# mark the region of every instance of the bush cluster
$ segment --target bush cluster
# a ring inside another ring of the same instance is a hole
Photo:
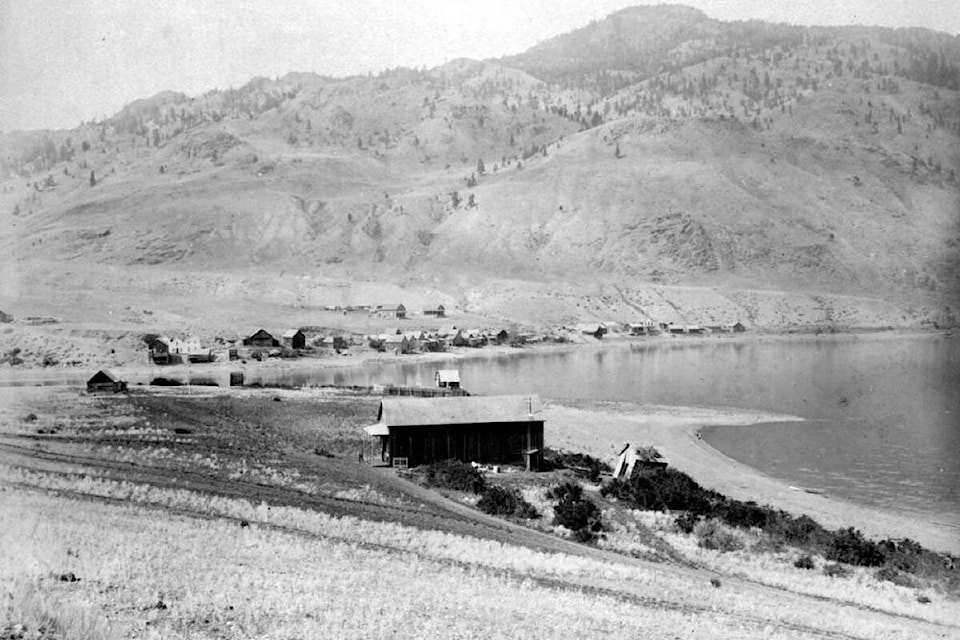
[[[482,493],[486,486],[485,480],[482,474],[470,464],[452,459],[427,465],[424,469],[424,480],[428,486],[461,491],[469,491],[475,493]]]
[[[613,480],[601,488],[601,494],[631,503],[641,509],[683,511],[675,520],[677,529],[686,533],[696,533],[705,521],[712,519],[736,528],[762,530],[774,544],[783,543],[823,556],[832,562],[865,567],[888,567],[897,572],[943,576],[944,567],[955,567],[954,558],[924,549],[912,540],[885,540],[877,542],[866,539],[860,531],[852,528],[830,531],[805,514],[795,517],[783,511],[751,502],[742,502],[702,487],[686,474],[673,469],[654,476],[635,478],[629,481]],[[960,571],[950,568],[946,577],[953,583],[960,581]],[[707,544],[725,545],[714,536]],[[839,575],[836,569],[829,569],[828,575]]]
[[[490,515],[505,516],[512,516],[524,519],[532,519],[539,518],[539,514],[534,507],[520,496],[516,490],[495,485],[484,489],[477,506],[480,510]]]
[[[594,540],[597,532],[603,529],[600,508],[593,502],[584,498],[581,484],[567,482],[559,485],[547,493],[547,497],[558,501],[554,508],[554,524],[562,526],[573,531],[576,539],[581,542],[588,542]]]
[[[699,521],[694,527],[693,532],[698,539],[698,543],[700,547],[725,552],[730,552],[743,549],[744,545],[741,539],[718,520],[713,518]]]
[[[586,454],[558,451],[546,448],[543,457],[545,470],[556,469],[568,469],[585,470],[587,477],[593,482],[599,481],[601,473],[612,473],[612,468],[608,463]]]

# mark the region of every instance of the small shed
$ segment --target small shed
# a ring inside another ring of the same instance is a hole
[[[578,324],[575,328],[576,332],[585,335],[590,335],[597,339],[601,339],[607,333],[607,329],[602,323],[589,323],[587,324]]]
[[[306,338],[304,332],[298,329],[287,329],[282,335],[281,341],[283,346],[293,349],[303,349],[306,345]]]
[[[732,332],[736,333],[745,332],[746,330],[746,326],[742,324],[742,323],[738,321],[732,325]]]
[[[658,451],[652,447],[632,447],[628,442],[618,456],[617,462],[614,466],[613,478],[629,481],[634,478],[655,475],[663,471],[668,465],[667,461],[661,457]]]
[[[460,388],[460,377],[459,370],[453,369],[455,370],[438,370],[435,375],[435,380],[438,388]]]
[[[170,339],[164,336],[160,336],[152,340],[148,346],[150,360],[155,364],[162,365],[170,364],[171,354],[171,350]]]
[[[100,370],[87,381],[87,391],[91,393],[116,393],[126,391],[127,386],[126,382],[121,380],[109,371],[105,370]]]
[[[444,305],[440,304],[433,308],[428,308],[423,310],[423,315],[426,316],[445,317],[445,309]]]
[[[426,398],[385,398],[381,401],[377,423],[365,428],[366,433],[380,439],[381,460],[394,466],[409,467],[450,459],[471,462],[498,464],[523,464],[529,471],[538,469],[543,448],[544,416],[539,396],[457,396]]]
[[[337,351],[344,350],[349,348],[349,342],[345,336],[328,336],[321,339],[319,343],[321,347],[333,349]]]
[[[259,347],[263,347],[267,348],[280,346],[279,341],[272,336],[269,332],[261,328],[259,329],[253,334],[243,340],[243,346]]]

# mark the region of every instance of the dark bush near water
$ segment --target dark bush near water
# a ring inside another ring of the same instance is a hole
[[[674,522],[680,531],[691,534],[700,521],[711,518],[740,529],[760,529],[773,540],[821,555],[832,562],[865,567],[885,567],[891,570],[881,574],[888,579],[898,573],[910,573],[944,578],[951,589],[960,588],[960,569],[952,556],[930,551],[910,539],[871,541],[854,528],[830,531],[805,514],[797,517],[765,505],[731,499],[715,491],[703,488],[686,474],[673,469],[668,469],[655,476],[636,478],[630,481],[612,480],[601,489],[601,495],[618,499],[642,509],[665,511],[683,511]],[[828,575],[840,576],[844,573],[833,564],[826,570]]]

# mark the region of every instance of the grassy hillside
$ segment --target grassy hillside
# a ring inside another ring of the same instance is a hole
[[[720,291],[731,315],[761,322],[778,314],[745,306],[742,292],[783,291],[773,307],[819,307],[825,323],[849,300],[867,296],[891,306],[880,318],[856,301],[851,324],[914,325],[925,320],[951,324],[960,289],[960,178],[960,92],[960,47],[956,38],[921,30],[791,27],[761,23],[722,23],[684,7],[632,8],[501,61],[455,61],[432,70],[397,69],[375,76],[334,79],[299,72],[193,98],[170,92],[132,103],[112,118],[66,131],[3,135],[0,220],[9,231],[0,240],[14,306],[31,278],[61,290],[95,278],[102,268],[151,267],[129,283],[128,294],[150,295],[172,271],[191,274],[191,293],[204,298],[232,287],[205,288],[204,281],[232,280],[250,268],[272,278],[291,273],[343,283],[371,280],[399,285],[413,296],[439,289],[477,312],[519,320],[542,320],[527,304],[506,304],[533,283],[539,303],[547,304],[553,288],[602,301],[607,291],[643,290],[625,303],[629,311],[667,286],[672,309],[694,320],[709,309],[681,292],[685,286]],[[551,318],[583,317],[585,308],[561,300]],[[43,278],[52,262],[69,272],[62,278]],[[806,322],[788,312],[773,327]]]

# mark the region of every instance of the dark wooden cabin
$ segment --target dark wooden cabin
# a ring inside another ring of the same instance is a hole
[[[267,348],[280,346],[280,342],[268,332],[262,328],[242,341],[245,346],[260,347],[265,347]]]
[[[127,387],[126,382],[121,380],[107,370],[100,370],[87,381],[87,391],[91,393],[116,393],[126,391]]]
[[[298,329],[290,329],[283,333],[282,338],[281,338],[283,346],[293,349],[304,349],[306,345],[306,338],[304,332]]]
[[[365,428],[368,434],[380,438],[381,460],[399,467],[410,467],[450,459],[488,464],[517,464],[532,470],[538,469],[543,448],[544,416],[539,396],[455,396],[431,398],[385,398],[381,401],[377,424]]]

